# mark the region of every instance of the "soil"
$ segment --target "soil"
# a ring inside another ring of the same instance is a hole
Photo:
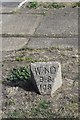
[[[14,67],[26,66],[31,64],[31,62],[44,61],[57,61],[61,63],[62,79],[63,83],[62,87],[57,90],[52,97],[49,95],[40,95],[35,92],[25,90],[24,87],[22,88],[18,86],[9,86],[3,82],[3,110],[1,114],[2,114],[3,118],[10,118],[8,117],[15,118],[53,118],[57,117],[58,118],[62,118],[66,117],[70,118],[74,117],[74,118],[78,117],[78,82],[79,78],[78,73],[78,50],[77,50],[74,48],[69,47],[63,48],[64,47],[59,48],[53,47],[55,48],[43,49],[37,49],[33,50],[31,49],[24,49],[16,51],[7,52],[3,52],[3,63],[2,67],[3,81],[7,82],[6,81],[6,79],[11,69]]]

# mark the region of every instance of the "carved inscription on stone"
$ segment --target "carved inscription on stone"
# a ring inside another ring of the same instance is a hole
[[[41,62],[31,63],[31,69],[33,73],[34,77],[36,81],[37,86],[41,94],[52,94],[56,91],[54,90],[57,90],[60,85],[61,87],[62,82],[61,75],[61,68],[60,63],[56,62],[51,62],[53,61],[49,62]],[[59,79],[55,79],[58,78],[59,77]],[[56,84],[56,89],[55,87]]]

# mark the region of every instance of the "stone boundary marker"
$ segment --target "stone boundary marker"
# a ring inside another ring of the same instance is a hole
[[[51,94],[52,97],[53,95],[53,94],[60,86],[61,88],[62,83],[61,68],[61,66],[59,62],[49,61],[51,62],[41,62],[31,63],[31,70],[33,74],[35,80],[40,93],[40,94],[45,95]]]

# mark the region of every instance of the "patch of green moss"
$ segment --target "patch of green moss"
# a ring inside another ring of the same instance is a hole
[[[57,114],[53,113],[52,109],[50,109],[52,104],[48,101],[43,99],[41,100],[40,100],[37,106],[33,107],[32,108],[30,112],[30,116],[34,118],[34,117],[37,118],[37,117],[40,118],[50,118],[48,119],[53,118],[57,116],[58,118],[59,114]]]
[[[21,118],[22,117],[22,113],[19,111],[15,110],[12,112],[8,112],[7,116],[9,117],[7,118]]]
[[[51,114],[49,110],[48,112],[49,105],[50,107],[50,102],[48,102],[44,100],[40,100],[40,101],[37,107],[34,108],[34,106],[31,111],[31,116],[35,117],[33,116],[37,117],[38,116],[47,117],[48,118],[52,116],[52,112]]]
[[[51,2],[48,6],[48,8],[56,8],[58,9],[64,7],[66,6],[62,3],[58,3],[54,2],[52,4]]]
[[[32,9],[30,8],[35,8],[36,9],[39,5],[37,4],[39,3],[35,1],[33,2],[29,2],[26,6],[26,7]]]
[[[22,57],[17,57],[16,56],[15,61],[21,61],[32,62],[32,63],[37,62],[47,62],[47,60],[45,59],[40,60],[42,59],[39,60],[38,58],[38,60],[36,59],[34,59],[30,57],[24,57],[26,58]]]
[[[6,105],[15,105],[15,102],[13,98],[10,98],[10,99],[6,101]]]
[[[11,70],[9,75],[8,76],[7,80],[12,81],[20,81],[21,80],[22,81],[27,80],[31,77],[31,73],[29,68],[27,67],[17,67],[15,68],[14,68]]]
[[[72,8],[79,7],[80,7],[80,2],[77,2],[73,4],[72,7]]]
[[[61,8],[66,6],[62,3],[55,2],[51,3],[47,2],[49,3],[40,3],[33,1],[35,2],[29,2],[26,6],[26,7],[31,9],[34,8],[35,8],[35,9],[39,7],[48,8]]]
[[[74,112],[78,110],[78,103],[74,102],[73,102],[69,104],[64,106],[65,108],[65,110],[71,110],[69,111]]]

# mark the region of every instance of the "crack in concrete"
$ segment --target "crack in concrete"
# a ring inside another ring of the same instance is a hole
[[[1,14],[6,15],[11,14],[9,15],[14,14],[27,14],[36,15],[45,16],[47,14],[45,12],[35,13],[34,12],[32,13],[26,12],[28,13],[19,13],[21,12],[17,13],[13,11],[10,12],[4,12],[0,13]]]
[[[34,36],[37,30],[41,24],[42,21],[44,17],[42,17],[41,16],[40,21],[37,27],[36,27],[34,32],[33,34]]]

